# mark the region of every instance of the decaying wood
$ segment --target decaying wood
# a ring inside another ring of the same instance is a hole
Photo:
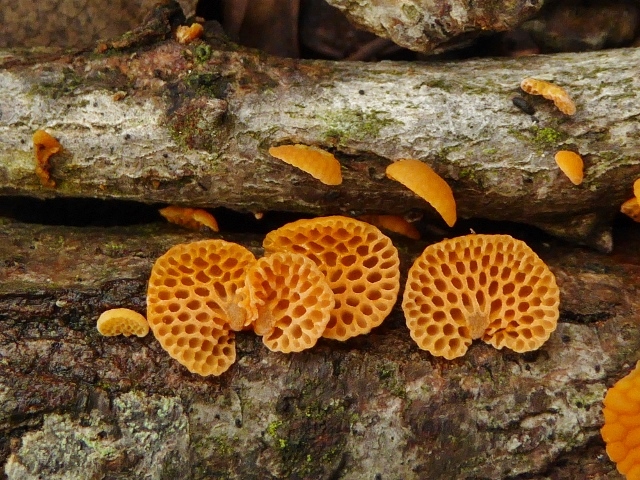
[[[146,46],[132,34],[90,53],[73,55],[3,52],[0,63],[0,195],[12,195],[116,198],[204,207],[224,206],[243,211],[285,210],[323,214],[401,213],[417,208],[437,217],[423,201],[385,177],[384,169],[392,160],[409,157],[426,161],[453,185],[460,216],[515,221],[534,225],[560,236],[611,250],[610,220],[630,194],[630,180],[640,175],[640,80],[637,74],[640,49],[624,49],[581,54],[427,64],[385,62],[376,64],[282,60],[234,47],[210,33],[206,41],[183,46],[168,38]],[[267,155],[270,144],[297,142],[332,150],[343,164],[344,182],[340,187],[328,187]],[[543,98],[529,98],[538,111],[535,119],[514,107],[510,99],[519,92],[520,79],[529,76],[549,79],[565,87],[578,104],[578,114],[568,118]],[[33,172],[31,134],[42,127],[59,139],[66,151],[52,158],[55,190],[43,188]],[[557,168],[552,155],[560,148],[578,150],[586,162],[585,183],[575,188]],[[140,29],[148,39],[166,36],[172,16],[156,16],[153,28]]]
[[[94,326],[101,310],[127,306],[144,313],[146,283],[153,260],[173,244],[203,238],[169,225],[103,229],[45,226],[5,223],[0,232],[0,454],[7,478],[120,478],[267,479],[271,478],[416,479],[487,478],[618,479],[598,433],[602,423],[601,404],[605,389],[631,369],[640,352],[640,228],[630,229],[610,256],[556,242],[530,243],[555,273],[562,293],[560,327],[540,350],[521,355],[476,342],[465,356],[450,362],[419,350],[411,340],[399,308],[375,332],[343,343],[323,340],[309,352],[288,355],[269,352],[252,333],[237,334],[238,361],[223,376],[204,378],[190,373],[167,355],[151,334],[147,338],[101,337]],[[425,244],[399,240],[403,273]],[[242,243],[259,255],[262,237],[223,235],[225,239]]]

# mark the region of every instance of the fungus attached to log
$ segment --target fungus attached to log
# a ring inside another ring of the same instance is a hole
[[[330,339],[345,340],[354,336],[368,333],[387,317],[396,301],[399,289],[399,259],[397,250],[389,238],[373,225],[340,215],[295,221],[269,233],[263,243],[266,253],[285,251],[303,254],[313,260],[325,276],[335,296],[335,307],[323,336]]]
[[[253,324],[255,333],[263,337],[263,342],[270,350],[287,353],[300,351],[313,347],[322,335],[330,318],[330,314],[334,307],[334,294],[321,271],[312,260],[303,255],[289,252],[279,252],[260,259],[248,270],[246,278],[246,286],[251,303],[257,314]]]
[[[159,210],[159,213],[170,222],[180,225],[193,230],[201,230],[204,226],[215,232],[220,231],[215,217],[205,210],[175,206],[169,206]]]
[[[561,87],[547,81],[531,78],[526,78],[521,81],[521,89],[527,93],[534,95],[541,95],[548,100],[552,100],[557,108],[562,112],[568,115],[574,115],[576,112],[576,108],[575,104],[566,91]]]
[[[249,299],[241,292],[245,282],[245,273],[256,261],[254,255],[242,246],[221,240],[215,239],[176,245],[156,260],[151,272],[147,295],[147,318],[152,331],[164,349],[175,359],[194,373],[202,375],[219,375],[226,371],[235,360],[234,330],[240,330],[250,322]]]
[[[342,183],[341,167],[339,161],[330,153],[319,148],[298,144],[293,145],[283,145],[269,148],[270,155],[298,168],[311,175],[325,184],[330,185],[338,185]]]
[[[635,180],[633,187],[634,194],[638,202],[640,202],[640,178],[639,178]]]
[[[628,216],[636,222],[640,222],[640,202],[637,197],[632,197],[621,205],[620,211],[624,214]]]
[[[36,175],[38,176],[43,186],[52,188],[56,185],[54,180],[51,180],[49,159],[52,155],[59,152],[62,148],[60,143],[52,136],[43,130],[36,130],[33,135],[34,152],[36,165],[35,170]]]
[[[135,335],[139,337],[147,336],[149,329],[148,323],[144,316],[132,310],[124,308],[119,308],[104,311],[97,320],[97,328],[100,334],[104,336],[112,336],[121,335],[128,336]]]
[[[520,353],[539,348],[556,328],[559,314],[559,291],[553,274],[539,257],[523,242],[506,235],[487,235],[473,234],[447,240],[428,246],[409,270],[402,306],[411,335],[420,347],[434,355],[452,359],[464,355],[473,340],[479,338],[499,349],[505,347]]]
[[[190,26],[178,26],[176,30],[176,39],[179,43],[183,44],[187,44],[200,37],[204,31],[204,29],[202,25],[198,23],[194,23]]]
[[[581,156],[574,152],[563,150],[557,152],[555,155],[555,160],[558,166],[574,185],[579,185],[582,183],[584,174],[583,175],[584,164]]]
[[[388,230],[392,232],[400,234],[412,239],[416,240],[420,239],[420,234],[416,227],[401,216],[393,215],[361,215],[358,219],[371,224],[377,227]]]
[[[424,199],[434,207],[442,217],[448,226],[452,227],[455,223],[457,218],[456,205],[452,190],[445,180],[440,177],[433,169],[426,164],[418,160],[412,159],[402,159],[396,161],[388,166],[386,170],[386,175],[390,178],[397,181]]]
[[[618,471],[626,476],[627,480],[640,480],[640,361],[635,368],[625,377],[620,380],[608,390],[604,400],[604,425],[601,430],[602,437],[606,444],[606,451],[610,459],[616,463]]]

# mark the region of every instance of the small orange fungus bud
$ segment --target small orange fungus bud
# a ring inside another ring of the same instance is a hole
[[[531,78],[525,78],[521,83],[521,89],[527,93],[534,95],[541,95],[548,100],[552,100],[558,109],[562,112],[568,115],[574,115],[576,111],[576,106],[566,91],[562,88],[552,83],[542,80]]]
[[[581,156],[574,152],[570,151],[563,151],[556,152],[555,159],[558,166],[574,185],[580,185],[583,180],[583,169],[584,165]]]
[[[640,222],[640,202],[637,197],[633,197],[622,204],[620,211],[624,214],[628,216],[636,222]]]
[[[325,184],[330,185],[338,185],[342,183],[342,178],[339,161],[330,153],[319,148],[297,144],[295,145],[283,145],[269,148],[269,154],[308,173]]]
[[[628,479],[639,480],[640,476],[640,361],[628,375],[620,380],[608,390],[604,400],[603,412],[605,421],[601,431],[602,437],[606,444],[606,450],[610,459],[617,464],[618,471]]]
[[[401,216],[393,215],[363,215],[359,217],[360,220],[381,228],[400,234],[412,239],[416,240],[420,239],[420,234],[416,227]]]
[[[62,147],[58,141],[44,130],[36,130],[33,135],[33,139],[35,158],[36,163],[35,172],[39,178],[43,186],[54,188],[56,182],[52,180],[50,174],[50,167],[49,160],[50,156],[60,151]]]
[[[216,220],[211,214],[204,210],[177,206],[169,206],[159,210],[159,213],[170,222],[180,225],[193,230],[201,230],[204,226],[215,232],[220,231]]]
[[[426,164],[418,160],[412,159],[401,159],[388,166],[386,170],[386,175],[390,178],[399,182],[424,199],[435,208],[442,217],[448,226],[452,227],[455,223],[457,218],[456,205],[452,190],[445,180],[440,177],[433,169]]]
[[[640,202],[640,178],[636,179],[633,186],[634,192],[634,194],[638,202]]]
[[[190,26],[179,26],[176,31],[176,38],[179,43],[183,44],[187,44],[200,37],[203,33],[204,29],[202,25],[198,23],[194,23]]]
[[[147,321],[144,316],[132,310],[124,308],[118,308],[105,311],[100,316],[97,322],[97,330],[104,336],[114,336],[119,335],[130,336],[134,334],[139,337],[143,337],[148,334],[149,328]]]

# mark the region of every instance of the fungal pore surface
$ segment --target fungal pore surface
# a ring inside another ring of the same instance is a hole
[[[245,282],[245,273],[256,261],[254,255],[242,246],[218,239],[175,245],[155,262],[150,276],[147,297],[147,319],[154,334],[164,349],[175,359],[194,373],[202,375],[219,375],[228,369],[235,360],[234,330],[240,330],[249,324],[252,315],[248,297],[242,292]]]
[[[608,390],[604,400],[604,425],[601,430],[602,437],[606,444],[606,451],[610,459],[617,464],[618,471],[625,476],[627,480],[640,480],[640,361],[635,368],[625,377],[620,380]]]
[[[523,242],[506,235],[486,235],[475,234],[450,239],[428,246],[409,270],[402,306],[411,335],[420,347],[434,355],[452,359],[464,355],[473,340],[479,338],[499,349],[506,347],[517,352],[525,352],[539,348],[556,328],[559,314],[559,292],[554,275],[537,255]]]
[[[128,336],[135,335],[142,338],[148,334],[149,328],[147,321],[144,316],[132,310],[125,308],[117,308],[108,310],[102,313],[98,319],[97,324],[97,328],[100,334],[104,336],[112,336],[121,335]]]
[[[270,350],[287,353],[300,351],[313,347],[324,332],[334,306],[334,294],[321,271],[312,260],[303,255],[289,252],[279,252],[260,259],[247,272],[246,283],[251,303],[257,312],[253,324],[255,333],[262,336],[263,342]]]
[[[296,221],[271,232],[266,237],[263,244],[267,254],[284,251],[302,254],[313,260],[325,276],[335,296],[335,305],[323,336],[330,339],[344,340],[357,335],[369,333],[371,329],[381,324],[390,312],[397,298],[399,287],[399,260],[398,253],[391,240],[375,227],[365,222],[342,216],[331,216]]]

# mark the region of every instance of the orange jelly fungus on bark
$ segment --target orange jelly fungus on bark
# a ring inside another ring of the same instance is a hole
[[[200,37],[204,31],[204,29],[202,25],[198,23],[194,23],[190,26],[179,26],[176,31],[176,38],[179,43],[183,44],[187,44]]]
[[[638,202],[640,202],[640,178],[636,179],[633,186],[634,192],[634,194]]]
[[[393,215],[361,215],[359,220],[369,223],[375,226],[407,237],[418,241],[421,237],[419,232],[416,227],[401,216]]]
[[[583,175],[584,164],[581,156],[574,152],[570,151],[566,151],[558,151],[555,155],[555,160],[558,166],[574,185],[579,185],[582,183],[584,174]]]
[[[44,130],[35,130],[33,137],[34,151],[36,164],[35,171],[43,186],[54,188],[55,186],[55,181],[51,179],[49,159],[51,155],[59,152],[62,148],[60,143],[53,137]]]
[[[283,145],[269,148],[270,155],[298,168],[311,175],[325,184],[330,185],[338,185],[342,183],[342,179],[340,163],[333,154],[318,148],[299,144],[293,145]]]
[[[547,81],[531,78],[525,78],[521,83],[521,89],[527,93],[534,95],[541,95],[548,100],[552,100],[557,108],[562,112],[568,115],[574,115],[576,112],[576,108],[575,104],[566,91],[561,87]]]
[[[620,380],[609,389],[605,397],[603,410],[604,420],[604,425],[601,430],[602,437],[606,444],[606,450],[610,459],[617,464],[618,471],[626,476],[627,480],[640,480],[640,361],[628,375]]]
[[[434,207],[442,217],[448,226],[452,227],[457,221],[456,204],[452,190],[445,180],[440,177],[433,169],[426,164],[418,160],[412,159],[402,159],[396,161],[388,166],[386,170],[386,175],[390,178],[399,182],[425,200]]]
[[[180,225],[193,230],[201,230],[204,226],[215,232],[219,231],[218,224],[214,216],[204,210],[177,206],[169,206],[159,210],[159,213],[170,222]]]

